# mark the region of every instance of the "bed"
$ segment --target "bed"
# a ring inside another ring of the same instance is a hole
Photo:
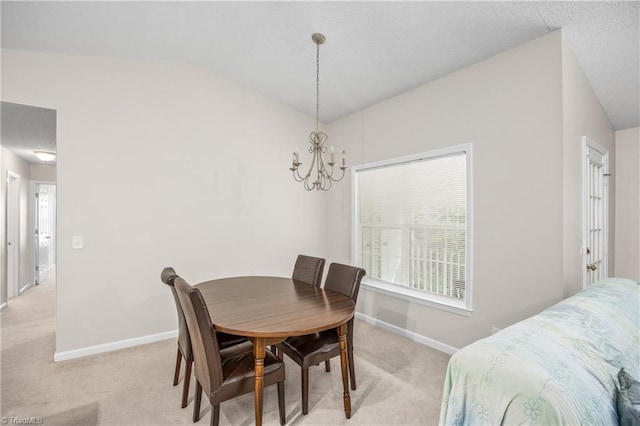
[[[456,352],[450,360],[445,379],[440,419],[441,425],[570,425],[587,424],[610,425],[618,424],[617,398],[618,374],[621,368],[635,378],[640,378],[640,285],[630,280],[611,278],[591,286],[532,317],[515,324],[491,336],[476,342]]]

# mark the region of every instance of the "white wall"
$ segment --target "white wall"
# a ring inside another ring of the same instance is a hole
[[[2,203],[0,206],[0,306],[6,307],[4,306],[7,301],[7,289],[6,260],[6,221],[5,217],[6,207],[6,172],[2,166],[4,164],[5,154],[4,156],[5,149],[0,146],[0,202]]]
[[[321,255],[326,252],[326,195],[304,191],[292,178],[288,169],[292,150],[306,140],[315,120],[197,66],[99,57],[49,54],[29,51],[2,50],[3,100],[57,109],[57,186],[58,204],[57,323],[56,350],[59,355],[86,348],[176,330],[176,312],[169,291],[159,280],[160,270],[171,265],[190,282],[230,275],[290,275],[297,253]],[[71,250],[71,240],[74,235],[84,235],[84,250]]]
[[[371,107],[329,125],[329,135],[336,147],[347,145],[351,164],[366,163],[469,142],[473,143],[474,231],[473,315],[468,317],[393,298],[362,288],[358,308],[363,314],[455,348],[459,348],[490,334],[493,326],[501,328],[539,311],[562,298],[562,202],[562,64],[561,33],[555,32]],[[342,261],[349,261],[350,234],[350,187],[342,184],[331,196],[329,210],[329,251]]]
[[[20,223],[20,248],[19,252],[20,260],[19,280],[18,284],[21,289],[31,284],[30,279],[31,255],[30,251],[31,245],[28,220],[29,198],[30,165],[19,157],[4,147],[1,147],[2,154],[1,159],[1,172],[0,185],[2,188],[2,217],[1,226],[2,230],[1,247],[1,264],[0,273],[1,303],[7,302],[6,259],[6,233],[5,226],[7,170],[11,171],[20,175],[20,215],[19,219]]]
[[[615,136],[616,154],[615,152],[616,172],[614,179],[616,184],[615,243],[615,266],[616,276],[627,278],[640,282],[640,128],[632,128],[615,132]]]
[[[245,274],[289,274],[297,252],[326,256],[328,261],[351,262],[351,192],[349,176],[327,194],[307,193],[289,177],[288,162],[292,148],[305,142],[314,120],[196,66],[109,58],[3,50],[3,100],[56,109],[58,120],[58,353],[175,330],[175,312],[168,291],[158,282],[160,268],[171,264],[191,283],[218,276]],[[573,199],[576,182],[575,136],[585,134],[606,145],[613,135],[578,67],[560,32],[555,32],[329,124],[329,143],[348,152],[350,165],[359,164],[470,142],[474,150],[474,313],[467,317],[400,300],[362,288],[358,311],[374,318],[457,349],[489,334],[493,326],[501,328],[537,312],[578,288],[575,279],[579,258],[573,254],[576,234]],[[85,235],[85,250],[70,249],[71,235]]]
[[[583,135],[587,137],[609,150],[609,170],[611,174],[616,175],[614,136],[613,128],[567,41],[563,36],[562,42],[563,150],[563,248],[564,264],[563,293],[565,297],[574,294],[583,288],[583,272],[585,265],[581,252],[583,236],[582,204],[583,184]],[[609,179],[609,276],[614,274],[614,256],[615,179]]]
[[[31,180],[41,182],[56,182],[56,166],[52,165],[34,164],[30,164],[30,170]]]
[[[6,269],[6,226],[5,222],[6,200],[6,173],[1,165],[3,164],[4,158],[4,148],[0,146],[0,176],[0,201],[0,226],[0,306],[4,307],[7,300]]]

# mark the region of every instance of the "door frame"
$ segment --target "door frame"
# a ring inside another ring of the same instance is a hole
[[[30,195],[30,199],[33,205],[30,211],[29,223],[31,224],[29,231],[30,234],[33,239],[33,248],[31,251],[31,269],[32,283],[36,285],[40,284],[39,274],[36,269],[39,265],[38,258],[38,253],[39,247],[36,232],[38,228],[38,211],[39,205],[36,199],[36,195],[40,185],[54,186],[57,191],[57,186],[55,181],[38,181],[31,181]],[[53,258],[52,262],[55,267],[56,245],[57,218],[54,210],[53,216],[53,232],[51,236],[51,241],[53,252]],[[53,203],[54,209],[56,204],[54,199]],[[56,196],[54,191],[54,198]]]
[[[21,175],[17,173],[7,170],[6,183],[6,209],[5,213],[6,257],[6,267],[7,301],[12,298],[20,295],[20,271],[21,267],[20,250],[20,197]],[[10,268],[14,275],[13,280],[10,280]],[[17,182],[17,188],[12,188],[13,182]],[[10,245],[15,246],[10,249]]]
[[[583,283],[583,289],[588,286],[587,258],[588,238],[588,205],[589,201],[588,174],[589,149],[596,151],[602,156],[603,166],[603,218],[603,237],[602,258],[603,276],[608,278],[609,248],[609,184],[608,180],[609,172],[609,150],[589,137],[583,136],[582,141],[583,152],[582,157],[582,167],[583,171],[582,186],[582,256],[581,264]]]

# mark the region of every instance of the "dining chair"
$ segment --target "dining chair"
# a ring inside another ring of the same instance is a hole
[[[185,361],[185,374],[182,397],[182,408],[187,407],[189,387],[193,360],[192,346],[189,333],[182,308],[174,285],[174,281],[178,276],[172,267],[165,267],[161,273],[161,281],[170,287],[172,292],[177,311],[179,325],[177,346],[178,346],[173,385],[176,386],[179,380],[179,375],[182,357]]]
[[[315,287],[320,287],[325,263],[325,259],[300,254],[297,258],[294,267],[292,278],[294,280],[306,283]],[[275,354],[277,354],[277,350],[276,345],[270,345],[270,350]]]
[[[246,342],[223,349],[219,348],[215,326],[212,324],[209,312],[201,292],[187,283],[184,279],[177,277],[174,284],[184,311],[186,321],[191,334],[195,368],[196,390],[194,403],[193,422],[200,421],[200,406],[203,389],[211,404],[211,426],[219,425],[220,403],[254,391],[255,371],[252,342]],[[280,422],[283,426],[285,422],[284,382],[285,378],[285,366],[283,361],[267,350],[264,361],[264,371],[263,384],[264,388],[277,383]]]
[[[336,329],[331,329],[320,332],[301,336],[290,337],[276,345],[278,353],[282,352],[288,356],[301,367],[302,407],[302,414],[308,414],[308,370],[310,366],[316,365],[324,361],[326,372],[330,371],[329,359],[340,355],[338,336]],[[357,267],[335,263],[331,263],[324,285],[324,289],[338,292],[349,297],[356,303],[361,281],[366,273],[364,269]],[[355,391],[356,385],[353,351],[354,318],[347,323],[347,349],[351,388]]]
[[[176,364],[175,368],[173,385],[176,386],[179,381],[179,375],[181,364],[181,360],[185,359],[185,377],[183,386],[182,403],[181,407],[184,408],[188,405],[188,396],[193,360],[192,345],[188,327],[184,315],[174,284],[175,279],[178,277],[173,267],[165,267],[161,273],[161,281],[171,288],[178,316],[179,328],[177,345],[178,345]],[[218,344],[222,349],[248,341],[246,337],[232,335],[225,333],[217,333]]]
[[[300,254],[297,258],[294,267],[292,278],[294,280],[300,281],[320,288],[325,263],[325,259],[316,257],[308,256]]]

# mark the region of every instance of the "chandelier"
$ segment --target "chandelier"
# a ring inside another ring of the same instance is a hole
[[[302,164],[299,159],[299,153],[298,149],[294,150],[291,170],[294,178],[298,182],[303,182],[304,187],[307,191],[318,190],[328,191],[331,187],[333,182],[338,182],[344,178],[346,167],[346,151],[342,151],[341,165],[338,167],[342,172],[338,179],[334,177],[335,156],[333,146],[330,147],[330,161],[325,163],[323,155],[327,152],[326,142],[327,135],[319,130],[319,48],[326,40],[325,36],[319,33],[312,34],[312,39],[316,46],[316,126],[315,131],[310,132],[309,139],[310,146],[308,151],[312,156],[310,167],[304,175],[300,174],[299,168]]]

